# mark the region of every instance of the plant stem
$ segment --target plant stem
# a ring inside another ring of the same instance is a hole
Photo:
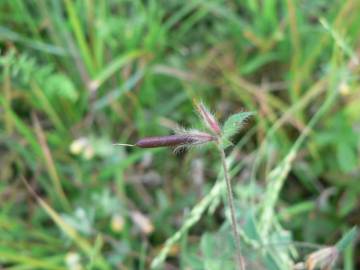
[[[239,233],[238,233],[236,220],[234,202],[233,195],[230,178],[229,179],[228,171],[226,163],[226,160],[225,153],[222,147],[218,144],[218,148],[221,156],[221,160],[222,164],[224,177],[226,182],[227,190],[227,194],[228,202],[230,209],[232,228],[235,240],[237,258],[238,258],[239,269],[241,270],[245,270],[245,266],[243,258],[241,252],[240,240]]]

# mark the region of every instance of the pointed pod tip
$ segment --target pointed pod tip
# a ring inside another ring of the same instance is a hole
[[[119,143],[115,143],[111,145],[118,146],[124,146],[133,147],[136,145],[131,144]]]

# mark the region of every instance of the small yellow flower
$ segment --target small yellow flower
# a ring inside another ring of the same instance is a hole
[[[121,216],[116,214],[114,215],[113,216],[111,220],[111,229],[115,232],[121,232],[123,230],[124,226],[124,218]]]
[[[82,137],[73,141],[70,146],[70,152],[73,154],[77,155],[81,154],[84,149],[89,143],[88,139],[84,137]]]
[[[340,94],[344,96],[348,95],[350,93],[350,89],[349,85],[345,82],[342,82],[339,87]]]

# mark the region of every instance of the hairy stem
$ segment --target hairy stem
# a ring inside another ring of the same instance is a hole
[[[237,228],[234,203],[233,194],[230,179],[228,173],[228,169],[227,169],[225,153],[223,149],[219,144],[218,147],[221,156],[221,160],[222,164],[224,177],[226,182],[228,203],[230,208],[231,222],[233,232],[235,240],[237,258],[240,270],[245,270],[245,266],[243,258],[241,253],[240,238]]]

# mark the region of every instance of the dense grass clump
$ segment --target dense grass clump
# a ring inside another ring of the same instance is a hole
[[[356,225],[360,223],[360,142],[359,137],[360,115],[360,1],[291,0],[241,1],[208,0],[172,1],[111,0],[107,1],[2,0],[0,7],[0,269],[236,269],[235,242],[231,231],[235,222],[245,269],[359,269],[360,255]],[[214,117],[200,104],[197,111],[214,134],[201,136],[210,144],[194,149],[186,149],[175,155],[168,148],[115,147],[114,143],[136,144],[142,137],[169,136],[165,145],[196,143],[196,139],[170,134],[179,125],[202,131],[193,108],[193,100],[203,100],[215,113]],[[229,210],[224,176],[232,183],[234,212]],[[239,128],[236,113],[252,111],[257,113]],[[223,163],[214,141],[221,146]],[[225,125],[214,126],[215,118]]]

